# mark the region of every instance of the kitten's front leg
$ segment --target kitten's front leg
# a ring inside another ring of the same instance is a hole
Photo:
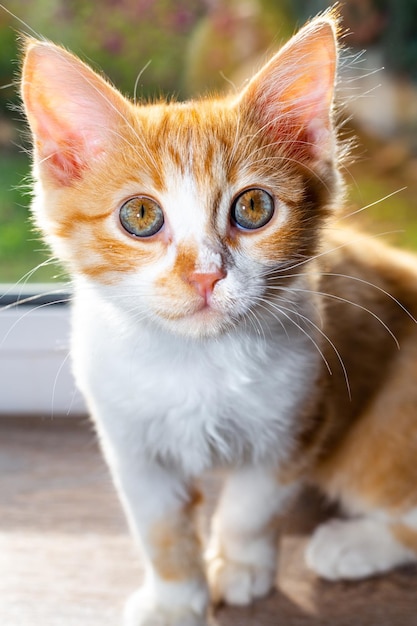
[[[223,600],[230,604],[247,605],[255,598],[266,595],[274,585],[277,559],[277,535],[279,516],[286,511],[297,490],[297,485],[283,486],[279,484],[277,470],[261,467],[246,467],[232,472],[227,479],[213,523],[212,536],[207,554],[208,568],[208,577],[213,599],[216,603]]]
[[[198,500],[198,494],[179,474],[156,463],[145,462],[137,451],[134,441],[104,441],[102,436],[103,447],[132,530],[141,545],[145,559],[145,578],[143,586],[128,600],[125,613],[125,626],[207,626],[206,616],[209,598],[204,572],[200,543],[194,528],[194,510]]]

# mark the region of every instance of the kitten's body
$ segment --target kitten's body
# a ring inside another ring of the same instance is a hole
[[[108,429],[120,427],[113,415],[123,408],[124,419],[129,421],[144,455],[181,466],[185,475],[196,476],[213,466],[268,461],[283,468],[283,476],[299,466],[312,468],[305,452],[318,453],[320,462],[315,468],[316,478],[333,484],[337,474],[329,469],[342,448],[353,438],[357,453],[347,456],[357,464],[360,438],[353,434],[370,420],[374,404],[391,395],[394,402],[406,402],[398,416],[378,407],[381,434],[392,452],[383,456],[390,470],[381,477],[386,486],[393,477],[404,436],[411,436],[414,426],[414,405],[411,382],[415,377],[412,365],[417,313],[417,262],[414,256],[388,247],[355,231],[340,228],[327,234],[323,257],[291,286],[291,304],[300,317],[275,319],[274,314],[260,310],[258,319],[267,324],[268,330],[246,320],[223,336],[192,341],[165,331],[146,319],[136,322],[137,312],[129,307],[120,314],[120,286],[129,293],[130,283],[95,287],[81,279],[75,288],[73,357],[81,388],[92,404],[101,403],[101,415],[109,414]],[[314,333],[301,316],[320,326],[320,332]],[[367,454],[379,453],[377,440],[371,447],[366,442]],[[329,379],[326,363],[311,340],[319,345],[332,373]],[[332,440],[332,448],[321,455],[323,441]],[[164,379],[163,394],[156,392],[155,381]],[[321,430],[316,422],[315,406],[320,408]],[[373,463],[369,462],[362,479],[372,473]],[[393,435],[386,438],[387,419],[393,420],[388,430]],[[348,496],[334,486],[334,496]],[[314,296],[313,302],[305,299],[306,290]],[[294,324],[294,319],[308,332],[308,336]],[[417,497],[411,489],[408,493],[410,501]],[[399,427],[398,419],[405,421],[404,427]],[[411,346],[404,355],[406,342]],[[258,428],[262,413],[262,431]],[[413,465],[407,461],[407,472]],[[116,378],[114,362],[118,362]]]
[[[23,87],[25,105],[35,138],[38,185],[35,214],[48,239],[74,276],[74,364],[78,382],[88,401],[112,473],[133,530],[143,545],[147,566],[145,585],[127,606],[127,624],[134,626],[189,626],[205,624],[208,595],[199,543],[191,521],[198,498],[193,481],[204,471],[220,464],[230,472],[215,518],[209,552],[208,576],[213,598],[243,604],[271,589],[276,568],[275,518],[282,514],[303,481],[313,481],[361,518],[320,527],[310,543],[308,564],[327,578],[356,578],[415,559],[416,530],[414,357],[417,350],[417,262],[413,256],[397,252],[329,221],[342,196],[331,110],[336,57],[332,16],[313,21],[234,98],[135,108],[85,66],[55,46],[32,43],[27,52]],[[239,219],[255,221],[243,229]]]

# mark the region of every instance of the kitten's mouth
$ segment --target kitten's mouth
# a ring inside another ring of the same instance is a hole
[[[214,307],[212,306],[211,302],[205,301],[203,301],[197,306],[195,311],[191,314],[191,316],[206,311],[215,311]]]
[[[220,311],[208,302],[203,301],[191,309],[181,311],[175,310],[163,311],[161,310],[157,311],[159,317],[168,321],[179,321],[196,319],[204,317],[220,316]]]
[[[187,320],[202,320],[200,321],[211,319],[218,318],[222,317],[221,312],[214,306],[210,302],[204,301],[196,306],[194,310],[187,313],[183,316],[183,319]]]
[[[231,321],[227,315],[209,302],[201,302],[191,310],[180,312],[168,312],[160,313],[160,317],[166,328],[167,324],[170,330],[181,335],[185,335],[197,337],[212,336],[223,332],[230,327]]]

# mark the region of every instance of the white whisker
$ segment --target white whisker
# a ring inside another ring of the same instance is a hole
[[[48,303],[43,303],[35,307],[30,307],[9,327],[7,332],[0,342],[0,351],[4,344],[10,335],[21,321],[34,312],[52,305],[49,301]],[[54,301],[54,304],[62,304],[68,302],[68,297],[63,299]],[[34,296],[26,299],[25,304],[29,301],[36,300],[41,296],[38,294]],[[4,307],[2,310],[6,310],[13,307],[18,305],[18,303]]]
[[[408,188],[405,186],[385,196],[354,211],[346,215],[342,215],[339,219],[339,220],[343,220],[351,217],[384,201],[403,191],[404,191]]]
[[[351,400],[351,391],[347,371],[340,353],[336,347],[334,343],[326,334],[323,330],[308,317],[304,315],[299,312],[296,312],[296,315],[308,323],[327,341],[334,351],[338,359],[342,369],[346,384],[349,397]],[[274,303],[267,301],[269,305],[275,308],[279,311],[283,311],[287,310],[291,312],[291,309],[288,309],[279,305],[274,305]]]
[[[272,274],[272,272],[289,271],[323,257],[336,251],[344,248],[357,241],[361,241],[361,236],[356,239],[352,239],[344,243],[318,253],[312,256],[308,256],[301,261],[291,265],[286,264],[283,268],[279,268],[272,270],[266,270],[265,274]],[[402,232],[400,231],[394,231],[390,230],[392,231],[387,231],[373,235],[374,238],[390,235],[396,232]],[[300,274],[295,274],[292,276],[298,275],[302,275]]]
[[[327,297],[335,300],[343,302],[364,311],[377,320],[385,329],[390,335],[393,339],[398,349],[400,349],[399,341],[384,321],[375,313],[366,307],[360,304],[350,300],[334,294],[313,290],[303,289],[295,287],[278,287],[268,287],[270,288],[280,290],[300,292],[305,293]]]
[[[137,76],[135,81],[134,88],[134,94],[133,99],[135,105],[137,102],[137,91],[140,79],[152,62],[151,58],[140,71]]]
[[[55,376],[52,392],[51,401],[51,417],[53,420],[54,414],[54,407],[56,391],[58,381],[59,377],[71,355],[70,356],[70,352],[68,352],[64,359],[63,359],[57,372]]]
[[[274,312],[267,308],[266,304],[267,305],[274,309],[282,315],[298,328],[312,343],[315,347],[320,355],[330,375],[332,374],[330,366],[323,352],[318,344],[311,335],[288,314],[284,311],[287,310],[298,316],[300,314],[290,309],[285,309],[278,306],[274,306],[270,301],[259,298],[256,305],[260,306],[266,310],[278,321],[279,321],[282,326],[283,324],[282,320],[274,314]]]
[[[338,277],[355,281],[371,287],[375,289],[383,294],[393,301],[397,306],[403,310],[406,315],[415,323],[417,324],[417,320],[411,313],[397,298],[381,287],[365,279],[355,276],[348,275],[339,273],[329,272],[324,272],[320,271],[318,275],[325,276],[334,277]],[[278,280],[286,278],[292,278],[300,276],[308,276],[311,274],[305,273],[295,273],[297,274],[282,275],[278,276],[270,275],[269,279],[276,279]],[[278,289],[282,287],[277,286]],[[267,287],[271,289],[271,286]]]

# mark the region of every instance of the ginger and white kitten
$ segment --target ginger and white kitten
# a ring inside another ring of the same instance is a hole
[[[417,325],[417,259],[333,223],[344,193],[338,168],[340,151],[332,119],[337,58],[337,19],[331,11],[307,24],[240,92],[226,98],[135,106],[78,59],[54,44],[30,40],[27,45],[22,82],[23,100],[34,140],[35,221],[72,275],[74,287],[73,326],[73,369],[93,415],[103,449],[131,527],[147,559],[144,586],[128,601],[125,620],[129,626],[202,626],[208,623],[209,597],[243,605],[272,589],[277,564],[275,522],[286,510],[301,484],[311,480],[344,506],[349,518],[321,525],[312,538],[307,552],[308,565],[326,579],[359,578],[417,559]],[[201,473],[219,464],[229,472],[214,520],[206,567],[193,515],[200,497],[194,482]]]

